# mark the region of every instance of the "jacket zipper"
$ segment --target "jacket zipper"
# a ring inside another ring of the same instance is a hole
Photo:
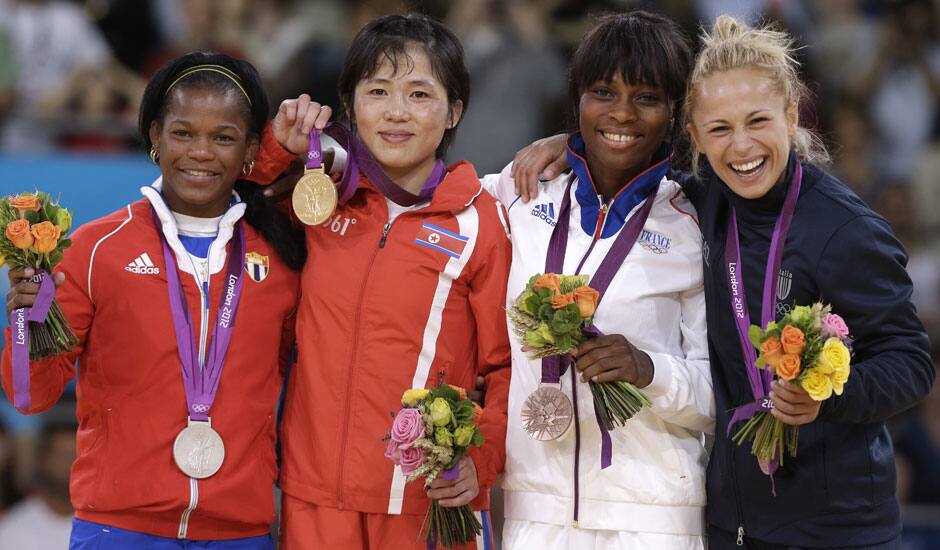
[[[194,267],[194,273],[200,293],[200,299],[202,306],[200,310],[200,331],[199,354],[198,358],[200,370],[204,369],[208,327],[207,323],[209,312],[209,286],[208,263],[204,270]],[[199,500],[198,481],[190,477],[190,499],[188,507],[182,513],[178,531],[178,539],[186,538],[191,513],[196,509]]]
[[[575,421],[575,437],[574,482],[574,493],[573,524],[574,528],[579,526],[579,507],[580,493],[579,489],[580,435],[580,422],[577,403],[577,380],[573,363],[571,367],[572,393],[573,405]],[[583,266],[602,234],[606,221],[606,217],[609,209],[609,205],[603,202],[603,196],[597,195],[601,205],[599,209],[597,222],[594,236],[588,249],[581,259],[574,274],[579,274]]]
[[[342,418],[346,419],[343,424],[342,437],[343,444],[339,462],[339,471],[337,477],[337,497],[340,510],[344,509],[343,484],[345,469],[345,459],[348,442],[348,434],[350,413],[352,397],[353,373],[357,357],[359,335],[362,309],[366,286],[371,278],[375,261],[380,249],[384,248],[386,240],[393,222],[389,220],[383,227],[378,246],[374,251],[368,265],[367,270],[359,291],[355,320],[355,327],[352,344],[352,353],[347,374],[346,389],[345,412]]]

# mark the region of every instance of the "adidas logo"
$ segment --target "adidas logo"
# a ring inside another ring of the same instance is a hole
[[[530,214],[546,222],[550,226],[556,226],[554,203],[548,203],[546,204],[536,204],[533,208]]]
[[[159,268],[155,267],[148,254],[147,253],[143,253],[131,262],[125,267],[125,270],[137,274],[159,274],[160,272]]]

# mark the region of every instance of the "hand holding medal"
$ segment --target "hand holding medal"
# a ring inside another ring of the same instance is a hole
[[[296,216],[306,225],[318,225],[326,221],[336,208],[338,199],[336,186],[330,176],[325,173],[322,161],[322,153],[320,141],[320,131],[316,128],[312,128],[310,132],[307,156],[304,173],[295,186],[292,197],[292,205]]]

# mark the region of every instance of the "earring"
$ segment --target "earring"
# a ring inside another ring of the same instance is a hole
[[[246,170],[244,165],[242,172],[245,177],[249,177],[252,173],[255,162],[256,161],[252,160],[247,164],[247,170]]]
[[[159,154],[156,149],[156,148],[152,146],[152,147],[149,154],[150,158],[154,164],[159,164]]]

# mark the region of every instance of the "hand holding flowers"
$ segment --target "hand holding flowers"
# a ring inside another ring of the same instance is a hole
[[[480,493],[475,465],[467,454],[468,447],[483,445],[483,436],[477,425],[483,410],[467,398],[466,390],[442,383],[436,388],[416,388],[405,391],[401,399],[402,408],[395,414],[392,428],[387,437],[385,456],[399,466],[409,482],[421,477],[425,477],[425,487],[431,502],[422,529],[427,539],[448,548],[473,541],[482,528],[468,504]]]
[[[849,376],[851,357],[849,331],[841,317],[831,312],[831,306],[816,303],[811,306],[798,306],[778,321],[768,323],[766,327],[750,326],[749,338],[759,352],[755,367],[771,369],[776,376],[769,397],[773,408],[762,407],[750,417],[732,438],[739,444],[751,440],[751,450],[764,471],[770,473],[776,463],[783,464],[784,456],[796,457],[799,426],[814,421],[819,413],[821,402],[834,394],[841,395]]]

